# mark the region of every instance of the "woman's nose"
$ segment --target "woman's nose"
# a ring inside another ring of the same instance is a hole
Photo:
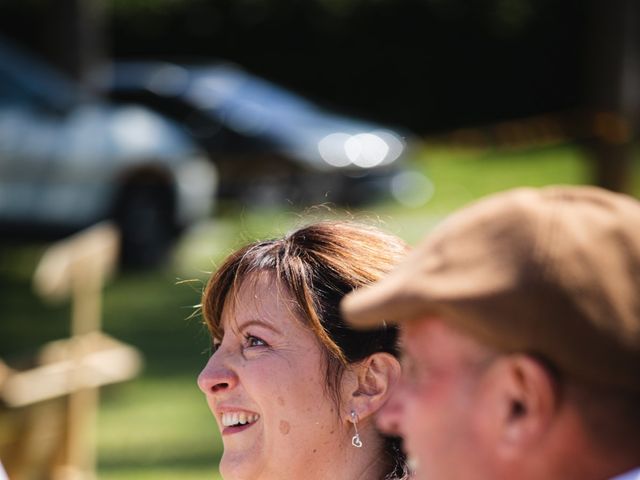
[[[199,375],[197,380],[198,386],[203,393],[208,394],[214,394],[223,392],[232,388],[238,383],[238,379],[236,373],[226,365],[218,351],[211,357],[204,368]]]

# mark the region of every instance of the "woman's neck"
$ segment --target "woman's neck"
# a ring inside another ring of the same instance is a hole
[[[351,437],[347,446],[342,449],[342,462],[343,468],[338,468],[335,476],[323,478],[331,478],[347,480],[382,480],[388,472],[388,467],[387,456],[384,451],[385,446],[384,441],[380,436],[378,432],[373,429],[363,429],[360,433],[363,446],[359,448],[354,447],[351,443]]]

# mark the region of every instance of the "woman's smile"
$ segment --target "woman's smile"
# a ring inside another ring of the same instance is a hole
[[[229,435],[241,432],[255,424],[261,417],[256,413],[244,411],[236,411],[230,410],[228,411],[224,411],[219,415],[222,435]]]

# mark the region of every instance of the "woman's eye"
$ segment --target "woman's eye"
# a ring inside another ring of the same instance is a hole
[[[252,335],[246,335],[245,338],[245,346],[248,347],[254,347],[267,346],[266,342],[260,338]]]

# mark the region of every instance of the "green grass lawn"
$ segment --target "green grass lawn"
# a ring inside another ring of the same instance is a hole
[[[208,357],[208,338],[197,316],[192,316],[204,281],[217,262],[233,249],[250,240],[279,234],[309,219],[349,217],[377,223],[414,244],[450,211],[485,194],[520,185],[574,184],[589,183],[589,166],[578,147],[567,146],[525,151],[470,151],[433,147],[424,149],[412,166],[427,176],[432,194],[429,201],[419,206],[409,207],[388,201],[349,211],[324,207],[303,211],[288,207],[284,209],[242,209],[227,207],[208,223],[189,231],[178,244],[172,265],[160,271],[144,273],[120,273],[105,290],[103,326],[108,333],[139,348],[145,357],[145,368],[137,379],[102,389],[98,431],[99,477],[110,480],[145,479],[215,479],[221,444],[213,419],[194,380]],[[45,245],[3,247],[0,251],[0,357],[8,358],[30,350],[44,342],[68,335],[68,305],[47,305],[31,292],[31,275]],[[640,168],[637,160],[634,176],[635,195],[640,194]]]

